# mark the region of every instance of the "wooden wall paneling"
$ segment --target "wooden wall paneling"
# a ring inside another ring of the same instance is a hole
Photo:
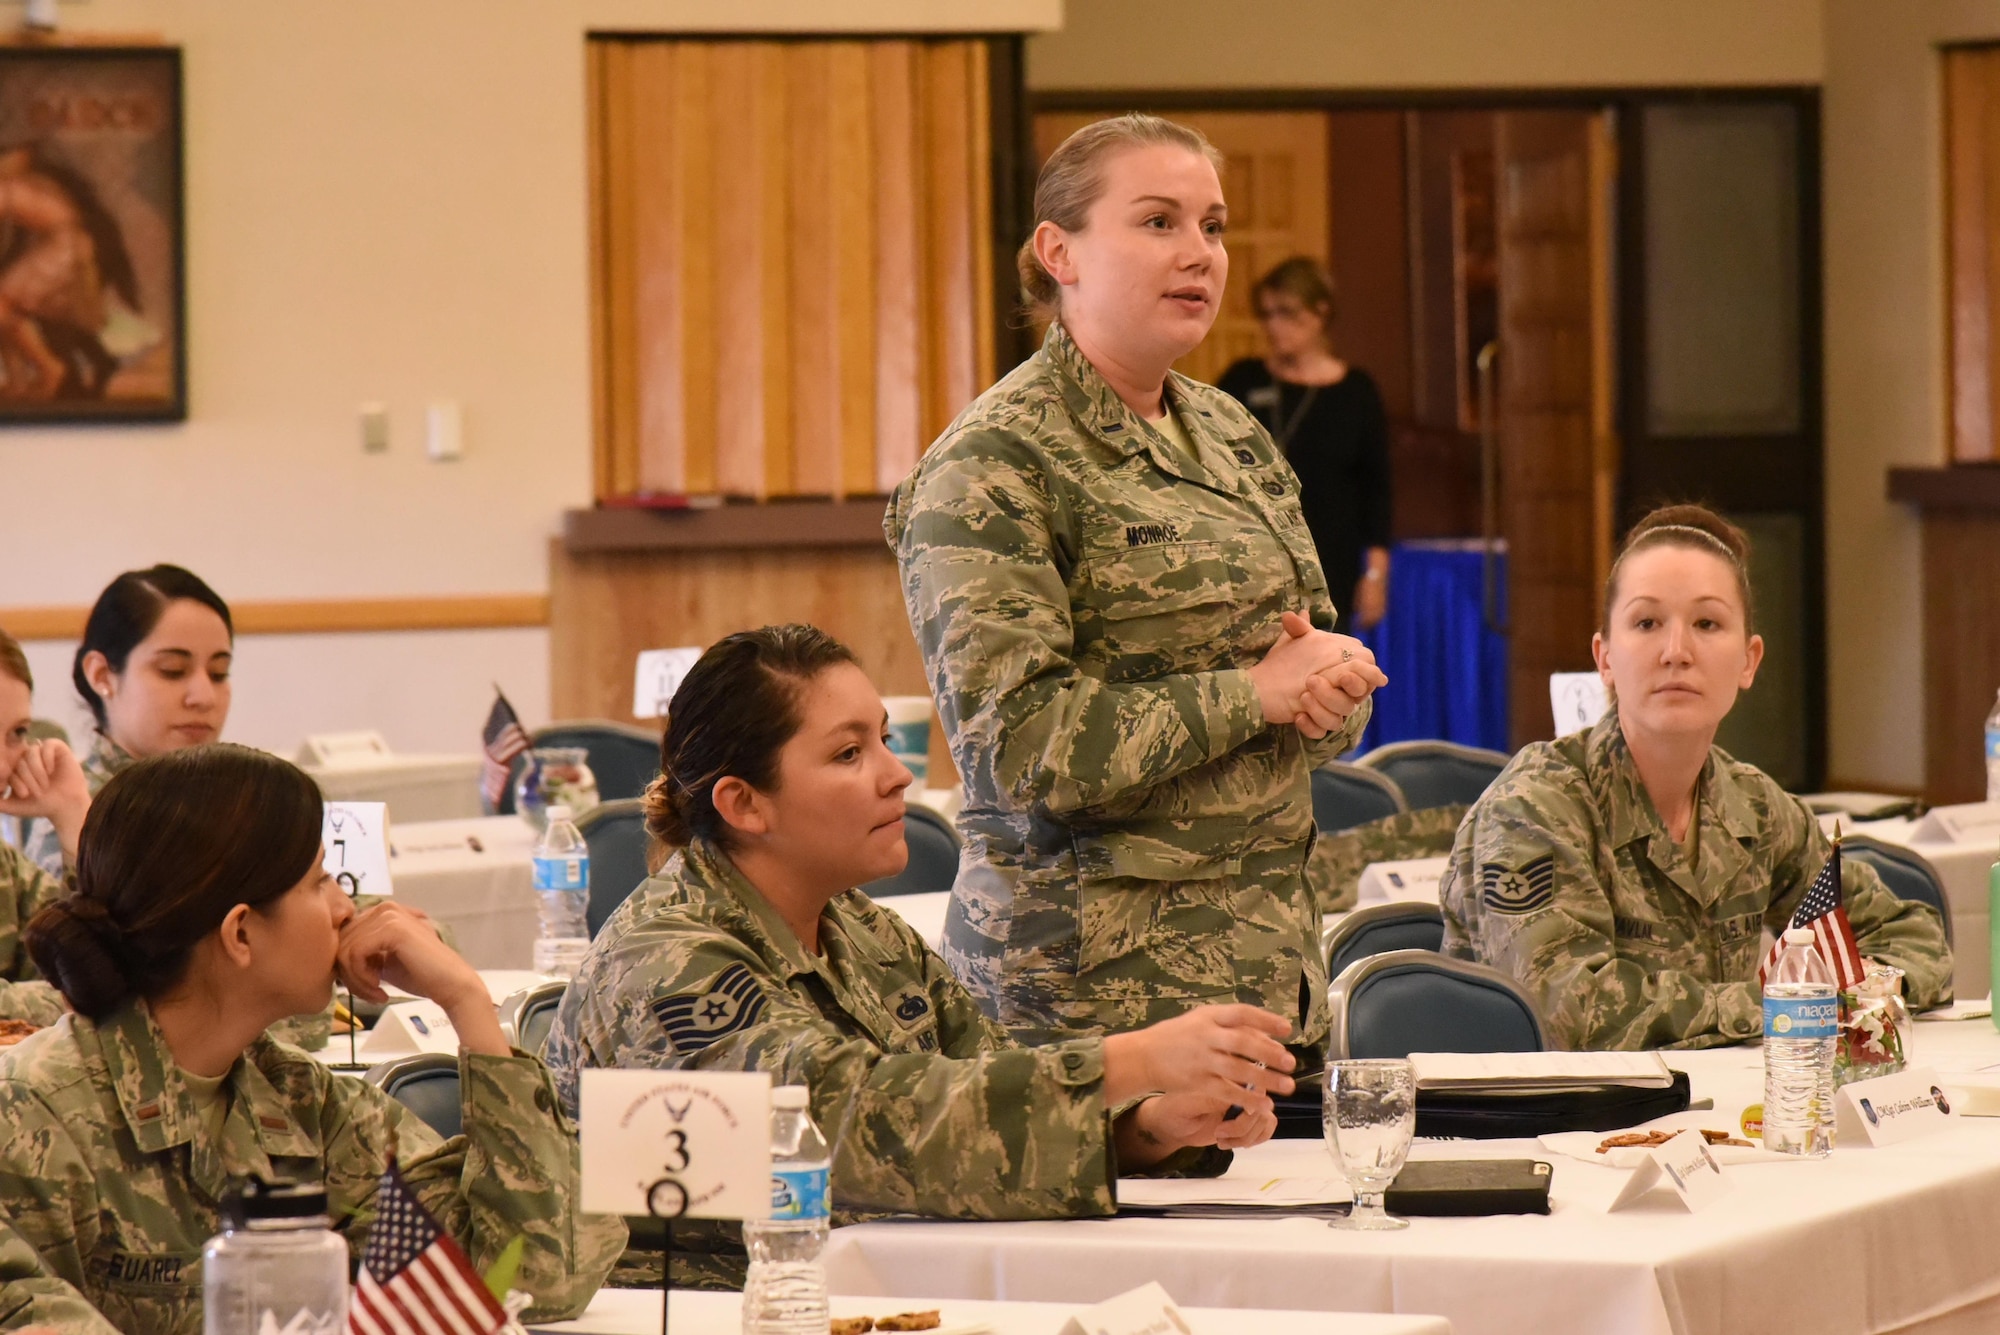
[[[995,292],[988,277],[994,273],[993,141],[990,130],[993,102],[991,94],[991,50],[985,41],[966,44],[972,85],[963,114],[971,178],[968,191],[971,202],[968,230],[971,241],[971,270],[968,277],[974,300],[972,397],[986,390],[996,379]]]
[[[806,41],[786,49],[787,81],[788,232],[791,354],[789,360],[794,469],[790,489],[798,495],[830,496],[839,491],[841,399],[837,365],[841,327],[837,307],[837,249],[846,238],[832,224],[834,178],[832,156],[832,44]],[[771,491],[781,495],[787,487],[774,475]]]
[[[595,453],[594,478],[598,498],[628,494],[637,487],[638,433],[631,409],[637,393],[636,342],[631,294],[636,281],[636,247],[632,234],[635,167],[630,97],[632,52],[622,44],[591,43],[591,110],[593,114],[591,178],[595,278],[593,331],[598,343],[596,410],[599,447]]]
[[[932,437],[923,433],[923,363],[919,346],[924,313],[924,258],[918,227],[917,47],[912,41],[884,41],[870,44],[872,142],[875,149],[876,402],[875,489],[890,492],[913,467],[919,453]]]
[[[722,233],[718,229],[716,215],[714,120],[714,48],[707,43],[674,43],[674,134],[669,168],[676,179],[674,230],[679,240],[678,271],[683,429],[679,449],[683,462],[685,491],[691,495],[713,495],[721,489],[718,471],[719,374],[717,342],[717,285]]]
[[[835,293],[834,345],[837,353],[836,455],[833,482],[836,496],[877,491],[875,456],[876,400],[876,258],[872,241],[877,231],[871,82],[867,43],[841,41],[830,46],[829,146],[831,185],[828,226],[832,238]]]
[[[2000,79],[2000,55],[1988,48],[1961,48],[1944,52],[1945,175],[1950,312],[1947,328],[1951,373],[1951,457],[1962,462],[1986,461],[1996,457],[1992,395],[1999,380],[1993,359],[2000,354],[2000,340],[1994,339],[1993,265],[1997,258],[1994,231],[2000,224],[2000,183],[1995,177],[2000,141],[1992,120],[2000,111],[1995,85]]]
[[[1407,422],[1412,416],[1409,232],[1403,114],[1395,111],[1332,112],[1327,118],[1329,143],[1328,218],[1333,241],[1329,257],[1338,296],[1333,342],[1341,356],[1370,372],[1380,388],[1389,418]],[[1242,275],[1240,281],[1255,282],[1254,276]],[[1412,477],[1404,485],[1421,485]]]
[[[1927,507],[1922,514],[1924,597],[1926,799],[1935,804],[1980,801],[1986,794],[1986,779],[1982,746],[1983,721],[1994,705],[1996,685],[2000,685],[2000,511],[1958,511]]]
[[[715,385],[720,409],[716,415],[717,489],[729,495],[761,497],[765,492],[768,395],[762,391],[765,369],[763,286],[770,280],[763,267],[763,175],[757,158],[763,146],[758,114],[766,91],[759,86],[754,43],[718,43],[711,47],[713,84],[709,101],[714,111],[711,215],[717,244],[713,257],[715,356]]]
[[[795,290],[789,270],[788,216],[791,175],[786,158],[786,108],[792,96],[788,76],[793,60],[811,44],[752,43],[757,95],[754,101],[757,143],[754,161],[759,175],[757,228],[755,235],[760,282],[758,288],[764,407],[763,473],[760,485],[744,494],[760,498],[793,493],[796,487],[792,403],[792,302]]]
[[[626,352],[634,358],[638,456],[636,490],[652,493],[683,493],[688,490],[685,361],[686,332],[682,308],[681,227],[685,215],[681,181],[675,166],[677,140],[691,128],[678,125],[675,93],[685,56],[700,57],[668,43],[632,45],[626,60],[628,84],[623,100],[633,125],[629,193],[635,261],[628,291],[633,304],[632,345]]]
[[[926,441],[935,437],[973,396],[974,326],[979,313],[973,294],[975,278],[971,236],[974,225],[969,119],[972,78],[969,53],[979,48],[966,42],[926,42],[919,47],[919,81],[923,152],[922,164],[921,227],[927,271],[924,332],[920,337],[924,369],[921,434]]]

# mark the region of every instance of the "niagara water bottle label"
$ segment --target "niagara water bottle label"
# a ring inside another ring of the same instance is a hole
[[[825,1218],[830,1214],[828,1195],[828,1170],[820,1169],[774,1171],[771,1180],[772,1197],[770,1218],[777,1221]]]
[[[533,887],[538,891],[582,890],[587,884],[589,858],[586,856],[571,857],[533,858]]]
[[[1816,998],[1776,998],[1766,995],[1763,1001],[1765,1038],[1810,1040],[1833,1039],[1837,1035],[1838,1005],[1836,997]]]

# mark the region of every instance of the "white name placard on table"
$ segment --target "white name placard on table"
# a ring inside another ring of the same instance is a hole
[[[1384,902],[1419,902],[1435,904],[1439,902],[1441,879],[1450,862],[1449,856],[1370,863],[1364,867],[1358,881],[1358,902],[1362,904]]]
[[[1698,1129],[1680,1132],[1665,1144],[1650,1151],[1609,1207],[1612,1212],[1626,1208],[1664,1182],[1690,1211],[1697,1210],[1729,1191],[1733,1183],[1725,1177],[1706,1140]]]
[[[1872,1146],[1893,1144],[1943,1130],[1960,1115],[1943,1086],[1942,1076],[1926,1067],[1844,1085],[1836,1094],[1837,1136],[1851,1145],[1858,1136]]]
[[[1910,836],[1913,842],[1945,842],[1957,844],[1982,844],[2000,847],[2000,801],[1986,801],[1932,808],[1913,827]]]
[[[1609,706],[1607,689],[1596,672],[1575,672],[1571,673],[1552,673],[1550,677],[1550,695],[1557,738],[1589,729],[1600,720]]]
[[[383,802],[325,802],[323,820],[324,866],[351,898],[363,894],[384,897],[393,895],[387,827],[387,806]]]
[[[769,1218],[771,1203],[771,1077],[763,1073],[591,1069],[580,1072],[579,1127],[582,1150],[581,1208],[586,1212],[644,1216],[744,1219]]]
[[[1076,1314],[1064,1324],[1058,1335],[1185,1335],[1193,1328],[1158,1282],[1148,1283]]]
[[[634,717],[643,720],[657,719],[665,715],[672,697],[682,680],[699,659],[703,651],[701,647],[681,647],[643,651],[638,655],[635,673]]]
[[[378,1059],[422,1053],[457,1054],[461,1043],[452,1022],[442,1007],[426,999],[420,998],[388,1006],[360,1042],[358,1055]]]

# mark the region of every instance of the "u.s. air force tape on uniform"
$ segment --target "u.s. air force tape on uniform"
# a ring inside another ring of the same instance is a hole
[[[731,963],[717,976],[709,990],[701,993],[684,993],[660,997],[650,1004],[678,1055],[693,1055],[726,1036],[750,1028],[760,1020],[766,1003],[760,985],[743,963]]]
[[[1554,862],[1552,854],[1544,854],[1514,868],[1495,863],[1483,863],[1480,869],[1481,898],[1486,907],[1500,914],[1524,915],[1549,905],[1554,899]]]
[[[728,1219],[768,1218],[772,1202],[770,1147],[771,1078],[767,1073],[587,1069],[580,1073],[578,1126],[581,1145],[581,1210],[594,1213]]]

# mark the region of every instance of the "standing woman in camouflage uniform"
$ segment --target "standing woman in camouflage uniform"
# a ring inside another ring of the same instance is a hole
[[[302,770],[264,752],[223,744],[180,750],[131,765],[97,795],[82,836],[75,892],[43,907],[26,929],[29,950],[75,1011],[20,1044],[0,1066],[0,1197],[19,1232],[120,1330],[186,1335],[202,1330],[201,1246],[218,1230],[218,1204],[231,1179],[248,1174],[325,1182],[333,1219],[357,1259],[366,1243],[379,1179],[392,1153],[426,1207],[484,1270],[518,1234],[527,1239],[518,1281],[544,1317],[572,1316],[585,1306],[625,1241],[618,1221],[577,1214],[578,1144],[539,1060],[507,1048],[483,980],[420,917],[389,903],[357,915],[321,864],[322,797]],[[274,1020],[322,1008],[338,973],[360,997],[383,1001],[385,982],[439,1003],[459,1036],[464,1134],[445,1142],[393,1097],[264,1035]]]
[[[112,776],[138,759],[219,739],[230,709],[233,626],[228,606],[201,578],[178,566],[163,564],[145,570],[124,572],[102,591],[92,608],[73,664],[72,681],[94,718],[96,734],[82,762],[91,794],[99,791]],[[53,877],[62,875],[62,850],[56,831],[38,821],[23,842],[31,858]]]
[[[832,1189],[837,1212],[894,1211],[979,1220],[1112,1214],[1114,1178],[1137,1169],[1219,1171],[1228,1161],[1205,1150],[1259,1143],[1276,1128],[1269,1094],[1290,1092],[1284,1019],[1245,1005],[1200,1009],[1144,1031],[1023,1050],[992,1022],[907,922],[853,887],[901,872],[908,859],[902,816],[910,772],[887,750],[885,706],[848,650],[812,626],[790,625],[731,635],[709,649],[676,690],[663,737],[661,776],[646,793],[648,830],[677,853],[606,922],[565,994],[545,1049],[561,1095],[574,1109],[583,1068],[614,1067],[761,1071],[810,1088],[812,1110],[833,1144]],[[736,1229],[677,1228],[681,1281],[741,1283],[743,1256]]]
[[[0,630],[0,815],[40,818],[53,832],[64,859],[73,865],[81,829],[91,797],[80,764],[60,740],[29,740],[33,678],[19,643]],[[22,1020],[44,1025],[53,1023],[63,1011],[62,998],[40,978],[21,941],[21,929],[43,903],[63,893],[63,884],[11,845],[0,843],[0,1019]]]
[[[1313,832],[1308,771],[1359,738],[1370,692],[1385,681],[1364,645],[1329,631],[1336,614],[1299,504],[1297,480],[1261,426],[1233,398],[1169,370],[1209,332],[1229,267],[1217,153],[1193,130],[1134,114],[1085,126],[1055,151],[1037,181],[1035,232],[1018,257],[1027,297],[1054,317],[1041,350],[963,412],[895,492],[884,527],[900,561],[907,607],[967,794],[959,825],[967,841],[946,927],[945,958],[998,1022],[1028,1038],[1140,1026],[1206,1002],[1252,1002],[1293,1020],[1298,1041],[1316,1044],[1326,1029],[1319,914],[1302,874]]]
[[[1770,777],[1713,746],[1717,729],[1760,665],[1764,643],[1754,632],[1747,539],[1739,528],[1700,506],[1675,506],[1649,513],[1630,532],[1606,582],[1602,628],[1593,637],[1593,653],[1614,705],[1593,729],[1522,749],[1473,807],[1458,832],[1441,894],[1446,919],[1445,952],[1486,962],[1519,979],[1534,998],[1557,1045],[1574,1049],[1701,1047],[1743,1041],[1761,1033],[1761,993],[1756,978],[1764,930],[1782,931],[1831,851],[1815,817]],[[1851,858],[1842,863],[1843,900],[1863,952],[1903,968],[1911,1005],[1925,1008],[1949,999],[1953,960],[1934,910],[1893,896],[1868,864]]]

